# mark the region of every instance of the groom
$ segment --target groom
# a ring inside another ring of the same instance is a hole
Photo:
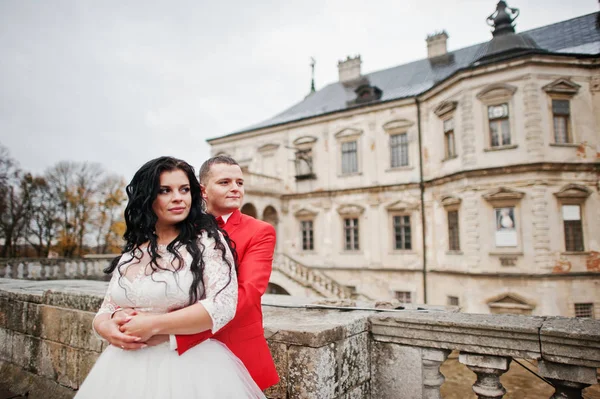
[[[209,338],[217,339],[226,345],[244,364],[257,385],[263,390],[277,383],[279,379],[264,334],[261,301],[261,296],[265,293],[270,277],[275,246],[275,229],[269,224],[241,213],[239,209],[242,204],[244,195],[243,174],[240,167],[235,160],[227,156],[217,156],[206,160],[200,168],[199,177],[203,197],[207,205],[207,211],[216,217],[220,225],[234,242],[238,258],[238,301],[235,318],[214,335],[209,331],[193,335],[176,335],[177,349],[180,355],[192,347]]]

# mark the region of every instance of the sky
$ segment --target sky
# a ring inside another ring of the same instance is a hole
[[[310,58],[316,58],[315,79],[317,90],[338,79],[337,62],[349,55],[361,55],[363,74],[427,57],[425,36],[444,29],[449,33],[448,51],[491,40],[490,28],[484,20],[495,10],[497,1],[491,0],[300,0],[211,1],[199,0],[0,0],[0,144],[6,147],[24,170],[38,175],[59,161],[99,162],[105,170],[129,179],[142,164],[157,156],[170,155],[185,159],[197,168],[211,153],[206,140],[240,130],[273,116],[299,102],[309,93],[311,76]],[[598,11],[599,0],[507,0],[508,5],[521,10],[515,26],[518,32]]]

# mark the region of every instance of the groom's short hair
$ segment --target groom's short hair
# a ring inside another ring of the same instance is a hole
[[[212,157],[205,161],[200,168],[199,173],[199,178],[200,184],[204,185],[207,183],[211,167],[215,164],[239,165],[233,158],[227,155],[219,155]]]

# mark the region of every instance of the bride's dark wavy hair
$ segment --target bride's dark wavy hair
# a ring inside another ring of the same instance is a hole
[[[221,252],[221,257],[230,269],[236,266],[236,255],[226,232],[218,227],[216,220],[212,215],[206,213],[199,183],[195,175],[193,167],[183,160],[164,156],[152,160],[143,165],[136,173],[127,187],[128,203],[124,213],[126,225],[124,236],[125,244],[121,254],[130,253],[140,262],[143,254],[141,246],[148,243],[148,251],[151,258],[150,265],[153,273],[159,270],[179,271],[183,266],[184,262],[177,248],[184,246],[192,257],[190,268],[193,275],[193,279],[189,292],[190,304],[197,302],[199,298],[199,287],[203,282],[203,277],[205,266],[204,256],[205,248],[198,240],[198,236],[204,231],[211,238],[215,239],[215,248]],[[160,190],[160,177],[162,173],[179,170],[185,173],[189,181],[191,197],[190,211],[186,219],[176,225],[179,231],[177,238],[167,245],[167,251],[173,255],[172,268],[166,268],[158,264],[157,260],[162,257],[158,254],[158,237],[155,231],[155,226],[158,220],[152,206]],[[104,272],[109,274],[132,259],[119,260],[124,257],[120,256],[114,259]],[[226,257],[226,245],[230,248],[234,257],[234,265]],[[231,282],[231,277],[228,282],[219,292]]]

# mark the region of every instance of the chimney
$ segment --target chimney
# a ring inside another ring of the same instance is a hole
[[[447,44],[448,34],[444,31],[440,31],[442,32],[432,34],[427,36],[426,41],[427,42],[428,58],[432,58],[447,54]]]
[[[360,78],[361,74],[361,63],[362,63],[360,55],[353,58],[348,56],[346,60],[338,62],[339,81],[343,83],[354,80]]]

